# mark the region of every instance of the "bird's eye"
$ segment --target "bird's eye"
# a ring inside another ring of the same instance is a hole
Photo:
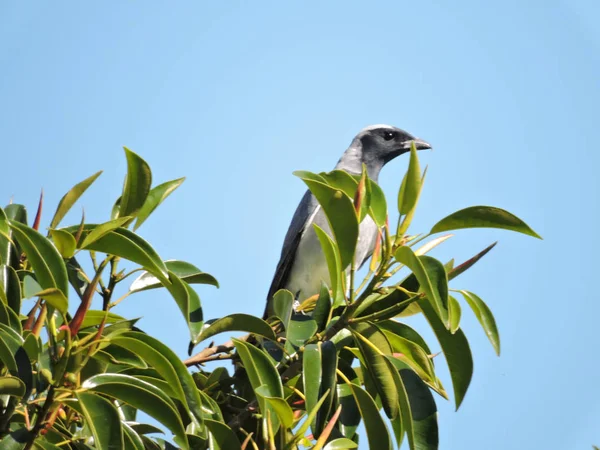
[[[396,137],[396,133],[392,131],[385,131],[383,135],[384,139],[387,141],[394,139]]]

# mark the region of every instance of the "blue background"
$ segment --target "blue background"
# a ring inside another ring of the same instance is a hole
[[[1,2],[0,7],[0,147],[2,154],[0,198],[26,204],[33,215],[41,187],[46,195],[43,227],[48,225],[57,201],[72,185],[101,168],[106,171],[63,224],[77,223],[84,204],[88,222],[106,220],[121,188],[125,167],[122,144],[141,154],[152,166],[156,183],[187,175],[187,181],[140,230],[163,257],[188,260],[218,277],[222,288],[199,287],[207,319],[237,312],[260,314],[288,223],[305,187],[290,173],[296,169],[330,170],[353,137],[364,126],[375,123],[394,124],[430,141],[436,150],[419,154],[430,171],[412,231],[425,231],[441,217],[468,205],[489,204],[512,210],[544,237],[544,241],[497,230],[462,231],[432,255],[462,261],[497,239],[501,243],[471,271],[454,281],[451,287],[471,289],[482,297],[495,313],[502,337],[502,357],[497,358],[472,314],[464,309],[462,321],[476,359],[473,382],[461,409],[454,413],[452,403],[439,399],[442,449],[588,449],[600,442],[600,396],[597,319],[600,306],[595,288],[598,250],[598,116],[600,68],[600,3],[589,0],[478,2],[454,2],[114,2]],[[130,297],[115,312],[144,317],[140,325],[164,340],[184,356],[188,337],[184,322],[167,293],[158,291]],[[408,161],[404,156],[385,168],[380,181],[392,202]],[[419,320],[412,321],[429,341],[432,336]],[[448,390],[451,385],[444,365],[437,363]]]

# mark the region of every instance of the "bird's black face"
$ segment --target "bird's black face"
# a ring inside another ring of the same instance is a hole
[[[377,126],[369,127],[361,133],[361,139],[363,146],[364,157],[367,159],[380,160],[384,164],[398,156],[409,151],[413,142],[417,150],[426,149],[431,149],[431,145],[425,141],[415,137],[401,129],[395,127],[383,126]]]

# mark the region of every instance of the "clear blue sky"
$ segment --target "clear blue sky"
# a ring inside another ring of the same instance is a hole
[[[474,269],[453,282],[453,287],[470,289],[486,300],[496,315],[502,338],[502,356],[498,359],[472,315],[464,311],[464,326],[474,352],[475,370],[472,386],[459,412],[440,398],[441,449],[589,449],[600,442],[599,332],[600,301],[594,287],[597,281],[599,164],[600,3],[590,0],[424,2],[111,2],[3,2],[0,6],[0,146],[2,153],[1,199],[28,204],[32,215],[42,186],[46,194],[45,226],[57,201],[72,185],[99,169],[106,171],[82,201],[89,221],[106,220],[120,189],[125,169],[122,144],[141,154],[153,166],[156,183],[186,175],[187,181],[140,230],[164,258],[186,259],[218,277],[222,289],[199,288],[207,319],[234,312],[261,313],[289,220],[304,189],[292,170],[330,170],[359,128],[374,123],[392,123],[432,142],[436,151],[420,155],[430,171],[413,231],[425,230],[446,214],[468,205],[489,204],[512,210],[544,237],[544,241],[500,231],[460,232],[433,256],[463,260],[496,239],[501,244]],[[144,316],[141,326],[164,339],[183,356],[188,341],[184,323],[165,291],[131,297],[117,312]],[[399,158],[383,170],[381,184],[394,197],[408,158]],[[438,364],[447,388],[451,385],[442,363]],[[429,340],[432,335],[417,321],[416,325]]]

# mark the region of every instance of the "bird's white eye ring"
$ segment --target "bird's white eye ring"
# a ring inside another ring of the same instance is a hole
[[[396,137],[396,133],[392,131],[385,131],[383,135],[384,139],[387,141],[394,139]]]

